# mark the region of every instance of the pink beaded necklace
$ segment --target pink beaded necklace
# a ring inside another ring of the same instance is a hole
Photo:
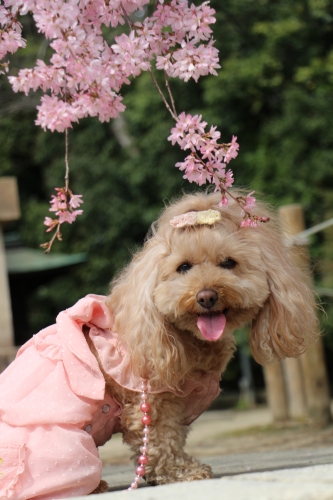
[[[137,489],[139,483],[141,479],[146,473],[146,469],[145,467],[148,463],[148,455],[149,433],[150,431],[149,426],[152,420],[149,414],[151,408],[149,403],[147,401],[148,396],[147,392],[148,388],[148,380],[143,380],[140,387],[141,391],[141,401],[140,409],[143,413],[141,421],[144,426],[143,431],[142,445],[140,448],[141,454],[138,459],[138,465],[136,469],[136,475],[128,490],[132,490]]]

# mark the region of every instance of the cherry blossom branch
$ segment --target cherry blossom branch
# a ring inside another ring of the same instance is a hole
[[[45,216],[44,225],[48,226],[47,232],[55,231],[50,241],[42,244],[40,246],[45,249],[45,253],[49,253],[55,240],[62,241],[61,226],[64,222],[71,224],[76,220],[76,217],[82,214],[84,210],[76,210],[83,202],[82,195],[74,195],[69,188],[69,148],[68,129],[65,129],[65,187],[61,188],[54,188],[57,194],[56,196],[52,195],[50,202],[51,207],[50,207],[49,211],[54,212],[57,217],[54,219]]]
[[[52,195],[50,202],[51,207],[48,211],[55,212],[56,217],[54,220],[50,217],[45,217],[44,224],[48,226],[47,233],[56,230],[50,241],[42,244],[40,246],[45,249],[46,253],[50,252],[52,245],[56,238],[61,242],[62,238],[60,227],[65,222],[72,224],[76,219],[76,217],[82,214],[84,210],[76,210],[83,202],[82,195],[74,195],[70,189],[65,187],[61,188],[55,188],[56,196]]]
[[[225,169],[230,160],[237,156],[239,147],[234,136],[230,144],[218,144],[220,133],[213,127],[205,133],[206,123],[201,121],[201,117],[177,113],[168,78],[176,77],[186,82],[191,79],[197,82],[200,77],[210,74],[216,75],[219,68],[218,50],[214,46],[211,25],[216,22],[214,11],[206,0],[200,5],[189,4],[188,0],[154,0],[154,13],[142,22],[131,23],[130,14],[150,3],[150,0],[102,0],[86,1],[70,0],[56,2],[28,0],[4,0],[0,6],[0,60],[9,52],[13,53],[20,47],[25,47],[18,16],[31,12],[38,30],[50,41],[50,49],[54,51],[48,64],[38,60],[34,68],[20,70],[17,77],[8,77],[15,92],[22,91],[26,93],[40,89],[44,92],[38,110],[36,124],[51,131],[66,132],[65,147],[65,157],[66,171],[64,188],[56,188],[57,195],[51,197],[51,212],[55,212],[56,218],[46,217],[47,232],[55,230],[50,242],[43,245],[48,252],[55,239],[61,239],[60,225],[64,222],[72,223],[83,210],[76,210],[82,202],[81,195],[73,195],[69,188],[68,131],[72,124],[87,116],[97,117],[102,122],[118,117],[125,109],[120,92],[124,84],[128,84],[144,71],[148,71],[166,107],[176,124],[169,138],[173,144],[177,142],[183,150],[190,150],[191,154],[176,166],[185,172],[184,178],[201,185],[210,182],[221,192],[221,205],[226,206],[231,195],[229,188],[234,181],[232,171]],[[235,197],[245,214],[243,223],[252,225],[264,219],[250,214],[256,199],[249,194],[245,197]],[[103,35],[104,27],[116,28],[127,23],[131,33],[122,33],[114,37],[114,43],[109,45]],[[170,103],[160,87],[154,74],[154,68],[164,72],[165,83]],[[0,62],[0,67],[6,71],[8,64]]]
[[[230,169],[226,170],[228,163],[238,155],[239,145],[237,142],[237,137],[232,137],[231,143],[222,144],[217,142],[220,138],[221,134],[212,126],[209,132],[204,131],[208,123],[202,121],[201,115],[192,116],[183,112],[179,115],[175,127],[171,130],[171,134],[168,139],[174,144],[178,143],[183,150],[190,150],[190,153],[183,162],[179,162],[175,165],[182,171],[185,171],[184,178],[201,186],[207,182],[215,185],[215,192],[220,191],[222,196],[219,206],[224,207],[228,206],[228,197],[232,198],[241,208],[244,215],[241,227],[257,227],[259,222],[269,222],[268,218],[252,214],[256,199],[252,195],[254,191],[245,196],[234,196],[229,189],[234,182],[233,173]]]

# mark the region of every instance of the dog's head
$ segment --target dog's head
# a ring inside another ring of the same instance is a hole
[[[241,216],[239,206],[231,204],[227,209],[218,207],[220,197],[216,195],[197,194],[183,197],[180,201],[167,208],[155,224],[143,250],[136,255],[126,270],[114,281],[109,301],[114,317],[114,328],[126,342],[133,355],[133,368],[139,375],[157,373],[157,377],[170,384],[172,373],[184,374],[186,370],[186,351],[189,338],[204,345],[221,343],[238,327],[245,323],[252,323],[250,342],[254,356],[261,363],[301,354],[318,333],[313,296],[303,276],[292,263],[284,247],[274,220],[257,228],[240,228]],[[211,209],[218,210],[222,218],[211,225],[202,224],[179,228],[172,227],[169,222],[176,216],[193,211],[199,212]],[[268,215],[267,208],[260,206],[260,215]]]

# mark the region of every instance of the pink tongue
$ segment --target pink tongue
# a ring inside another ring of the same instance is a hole
[[[223,332],[225,325],[227,321],[225,315],[221,313],[222,314],[203,314],[198,318],[197,325],[200,331],[202,336],[207,340],[216,340],[220,338]]]
[[[213,341],[217,340],[222,336],[226,323],[226,318],[224,314],[217,314],[211,313],[213,314],[204,314],[199,316],[197,321],[197,325],[202,335],[205,339],[209,341]]]

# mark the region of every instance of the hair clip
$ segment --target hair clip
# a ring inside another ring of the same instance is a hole
[[[212,225],[221,220],[221,215],[219,211],[209,209],[211,210],[199,211],[193,211],[173,217],[170,221],[170,225],[176,228],[179,228],[187,226],[202,225]]]

